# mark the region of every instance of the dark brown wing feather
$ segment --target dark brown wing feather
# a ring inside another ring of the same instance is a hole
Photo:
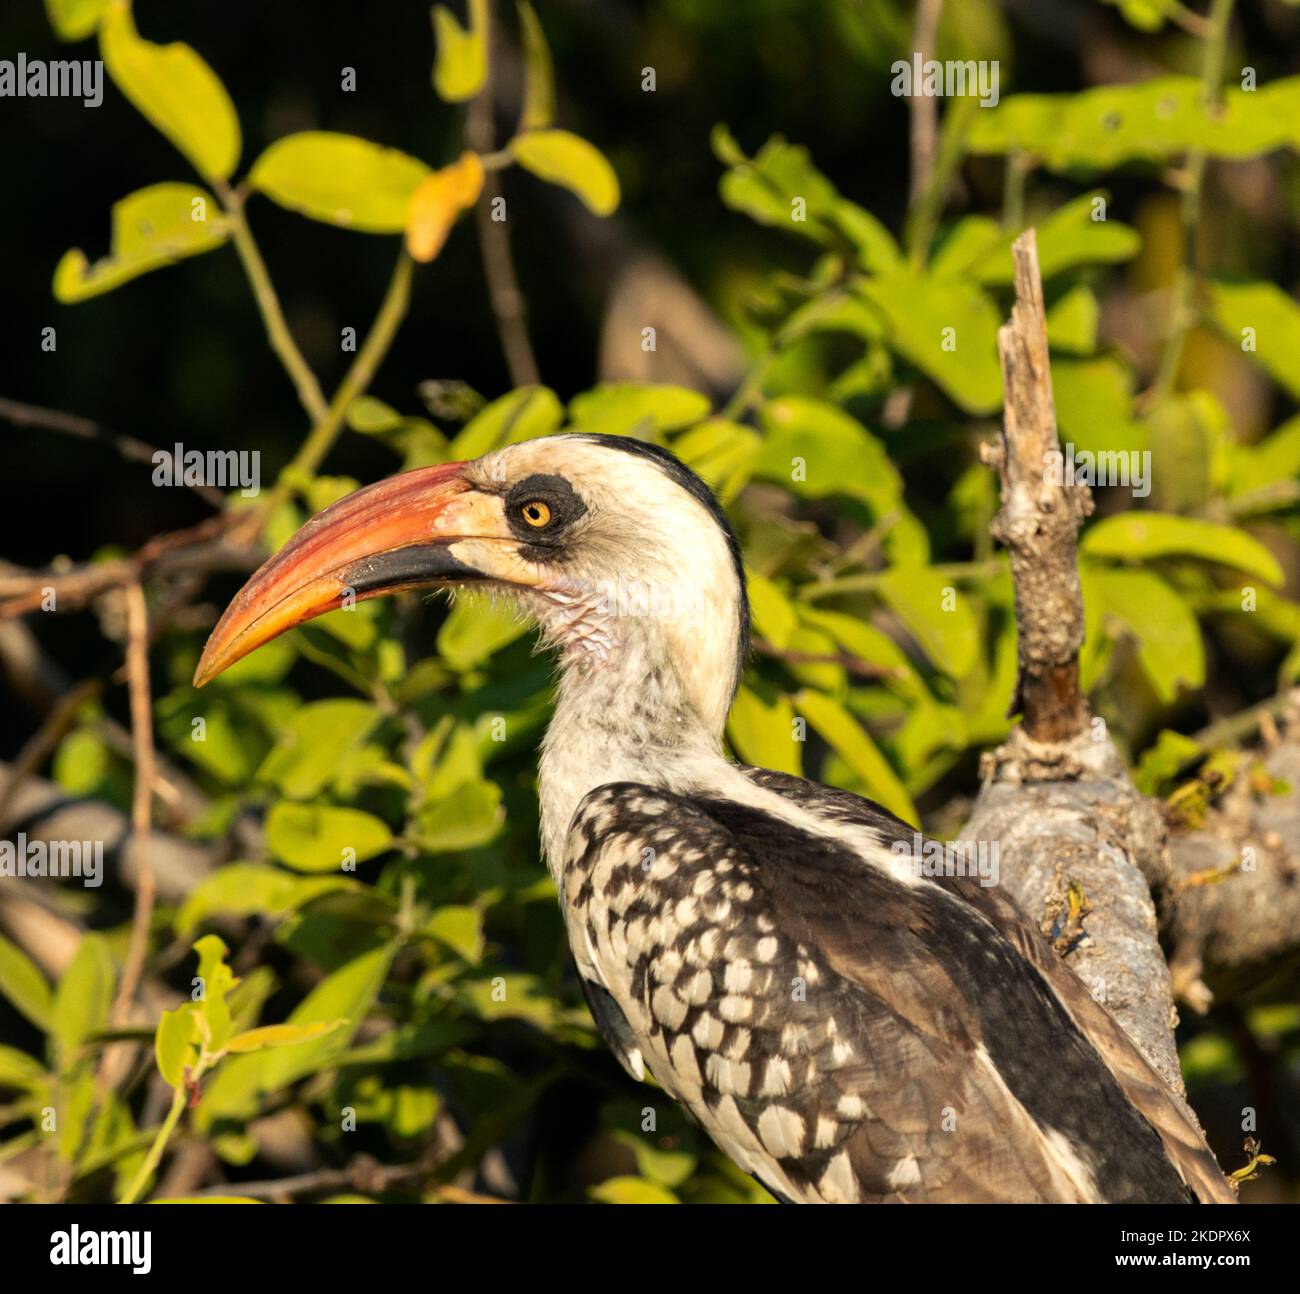
[[[984,916],[1025,960],[1037,969],[1076,1026],[1098,1053],[1128,1099],[1158,1133],[1169,1159],[1201,1203],[1236,1203],[1236,1196],[1199,1130],[1184,1113],[1158,1074],[1153,1070],[1107,1010],[1093,998],[1082,981],[1054,951],[1047,940],[1010,899],[994,889],[961,879],[938,880]],[[774,790],[806,808],[844,822],[876,827],[886,839],[912,839],[913,829],[878,806],[852,793],[769,770],[746,768],[745,773],[758,784]]]

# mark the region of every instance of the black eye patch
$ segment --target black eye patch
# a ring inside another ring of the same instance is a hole
[[[506,495],[504,505],[507,521],[516,537],[545,550],[575,521],[588,511],[585,503],[565,478],[556,475],[534,474],[516,483]],[[536,517],[539,503],[549,515],[544,524],[530,523],[525,514]]]

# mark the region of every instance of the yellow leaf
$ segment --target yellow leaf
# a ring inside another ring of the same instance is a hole
[[[473,98],[482,88],[487,76],[487,52],[488,0],[469,0],[470,30],[463,29],[450,11],[444,5],[435,5],[431,11],[437,46],[437,51],[433,74],[433,85],[439,96],[450,102],[462,102]]]
[[[155,1041],[156,1060],[161,1075],[172,1088],[179,1088],[183,1082],[185,1069],[193,1059],[192,1049],[197,1039],[196,1006],[191,1001],[172,1011],[164,1012],[157,1029]]]
[[[110,76],[130,102],[185,155],[198,172],[209,180],[229,178],[238,163],[241,147],[240,128],[235,108],[223,84],[208,65],[192,48],[180,42],[161,46],[142,39],[137,32],[129,7],[120,3],[108,11],[100,30],[101,52]]]
[[[237,1035],[227,1045],[226,1050],[233,1053],[242,1053],[255,1051],[264,1047],[284,1045],[306,1041],[326,1034],[346,1023],[342,1018],[331,1022],[313,1022],[302,1024],[287,1023],[256,1028]]]
[[[355,136],[333,132],[311,131],[290,135],[271,144],[253,166],[247,182],[280,204],[314,219],[363,232],[382,234],[400,232],[404,227],[412,192],[431,173],[424,163],[398,150],[386,148]]]
[[[46,0],[46,11],[56,35],[63,41],[76,41],[92,34],[98,26],[109,4],[109,0]]]
[[[113,204],[111,219],[112,231],[110,255],[91,264],[80,249],[71,249],[60,259],[54,275],[53,290],[56,299],[64,303],[75,303],[108,291],[142,274],[214,248],[227,241],[228,227],[214,200],[201,189],[183,183],[163,182],[138,191]]]
[[[476,202],[484,183],[484,171],[480,160],[474,152],[465,152],[458,161],[432,174],[419,184],[411,194],[406,225],[406,243],[409,254],[418,262],[432,261],[441,250],[457,217]]]
[[[524,98],[518,128],[521,133],[550,126],[554,115],[554,90],[552,61],[544,32],[533,8],[526,0],[519,0],[518,6],[524,61]]]
[[[585,139],[563,130],[533,130],[517,136],[510,144],[510,151],[519,164],[540,178],[568,188],[577,195],[594,214],[606,217],[619,205],[620,191],[617,176],[603,154]]]

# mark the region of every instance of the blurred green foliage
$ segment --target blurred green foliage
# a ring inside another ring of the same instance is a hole
[[[1172,729],[1218,659],[1254,669],[1265,639],[1279,644],[1278,684],[1300,675],[1300,606],[1283,592],[1300,537],[1300,424],[1294,418],[1249,441],[1218,390],[1186,365],[1137,394],[1143,371],[1130,349],[1098,340],[1107,283],[1143,250],[1143,231],[1108,216],[1112,171],[1175,185],[1188,155],[1238,159],[1299,146],[1300,78],[1235,91],[1214,108],[1197,77],[1170,76],[1073,94],[1005,95],[996,109],[947,104],[935,176],[898,235],[819,171],[807,147],[774,136],[750,152],[721,124],[712,136],[725,206],[796,241],[803,264],[753,283],[737,326],[752,356],[744,382],[721,408],[700,392],[657,384],[601,384],[566,401],[543,385],[463,401],[460,418],[400,411],[367,394],[347,401],[346,427],[388,450],[394,470],[457,459],[567,428],[641,437],[669,447],[716,488],[743,539],[758,643],[727,728],[736,756],[867,794],[910,821],[955,830],[942,805],[973,787],[978,753],[1005,736],[1016,661],[1011,580],[989,537],[997,481],[976,457],[1002,406],[996,335],[1011,298],[1010,241],[1033,219],[1044,276],[1059,427],[1077,455],[1149,454],[1150,496],[1120,513],[1110,491],[1079,547],[1087,616],[1083,681],[1150,792],[1166,794],[1211,751]],[[591,1198],[609,1202],[761,1200],[768,1197],[713,1149],[655,1089],[633,1087],[606,1055],[572,979],[555,897],[536,852],[535,750],[547,718],[552,673],[523,625],[497,606],[465,595],[430,624],[423,600],[407,595],[334,613],[259,651],[198,693],[189,685],[201,642],[193,632],[167,632],[155,649],[157,738],[207,791],[211,809],[188,829],[231,859],[155,922],[153,946],[185,1000],[156,1024],[157,1069],[175,1097],[162,1127],[139,1127],[147,1074],[98,1100],[94,1074],[128,931],[89,935],[56,986],[15,945],[0,940],[0,990],[46,1039],[44,1051],[0,1047],[9,1153],[40,1142],[55,1111],[57,1176],[73,1197],[104,1198],[151,1191],[160,1154],[182,1138],[206,1138],[233,1177],[256,1174],[265,1117],[290,1109],[324,1160],[346,1163],[354,1143],[397,1163],[413,1159],[443,1128],[444,1164],[423,1181],[427,1193],[498,1144],[522,1199]],[[242,148],[235,106],[195,50],[143,40],[125,4],[49,1],[54,28],[68,40],[96,32],[113,81],[207,184],[156,183],[115,205],[110,256],[95,263],[70,250],[55,271],[54,295],[75,302],[225,242],[252,191],[315,220],[375,234],[411,234],[412,195],[438,168],[372,140],[314,131],[273,142],[232,190]],[[607,215],[620,198],[614,170],[590,144],[555,127],[549,55],[535,14],[520,6],[528,82],[519,132],[488,165],[520,164]],[[1300,307],[1273,282],[1223,277],[1195,284],[1187,326],[1203,344],[1216,331],[1290,395],[1300,392]],[[131,767],[103,738],[93,703],[54,755],[54,776],[71,793],[128,802]],[[434,87],[449,102],[471,101],[484,85],[486,4],[474,0],[466,24],[437,5]],[[359,481],[291,471],[270,498],[268,549]],[[1008,179],[1000,209],[943,216],[950,177],[984,158],[1003,159]],[[883,6],[877,19],[837,19],[877,53],[906,57],[910,35],[902,8]],[[1240,1080],[1232,1043],[1206,1033],[1185,1054],[1192,1085]],[[949,16],[943,38],[971,56],[1007,45],[1001,14],[983,2],[966,28]],[[1143,31],[1161,26],[1170,5],[1122,3],[1123,15]],[[1296,1046],[1300,1017],[1279,1009],[1258,1024]],[[234,847],[236,823],[260,823],[257,848]],[[598,1121],[564,1103],[575,1084]]]

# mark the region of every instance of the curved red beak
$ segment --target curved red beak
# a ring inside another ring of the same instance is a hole
[[[449,548],[458,538],[483,532],[473,507],[458,506],[473,487],[460,473],[465,464],[457,462],[407,472],[358,490],[317,514],[278,552],[254,573],[226,610],[210,635],[193,679],[199,687],[260,646],[288,630],[343,605],[403,589],[483,578],[482,574],[457,559]]]

